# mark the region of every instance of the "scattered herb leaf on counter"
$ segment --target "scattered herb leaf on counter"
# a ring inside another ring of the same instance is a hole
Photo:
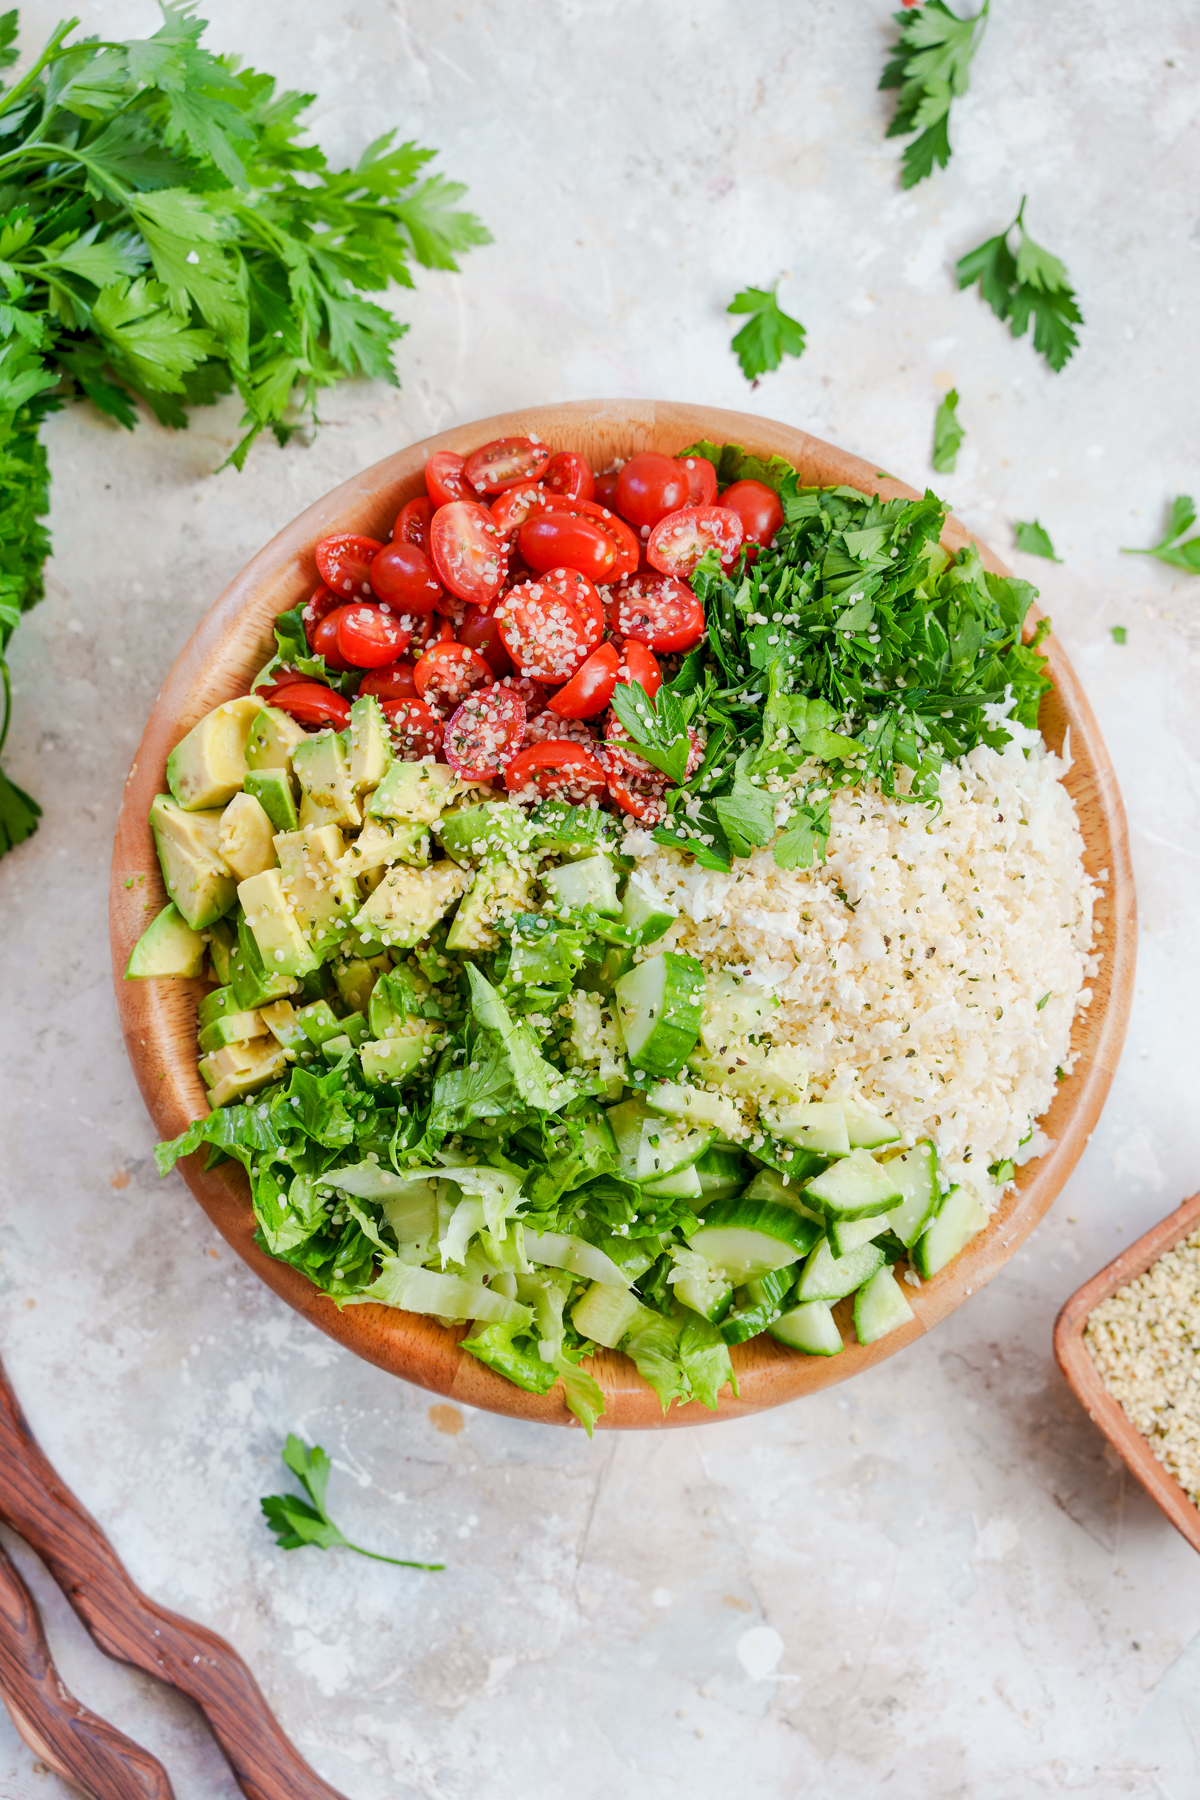
[[[1187,495],[1179,495],[1174,501],[1165,534],[1158,545],[1147,548],[1124,547],[1121,553],[1147,555],[1189,573],[1200,574],[1200,535],[1183,542],[1179,541],[1197,520],[1193,499]]]
[[[775,290],[748,288],[737,294],[727,309],[728,313],[736,315],[750,314],[748,323],[733,337],[732,346],[744,375],[754,384],[762,374],[776,370],[785,355],[798,358],[805,352],[805,327],[779,307]]]
[[[1013,337],[1022,337],[1033,319],[1035,350],[1044,355],[1051,368],[1059,372],[1080,343],[1073,327],[1084,322],[1064,264],[1030,237],[1022,220],[1028,197],[1023,196],[1017,215],[1003,232],[979,245],[959,260],[956,271],[960,290],[978,282],[983,298],[1001,320],[1007,320]],[[1013,230],[1020,229],[1021,239],[1015,256],[1009,242]]]
[[[901,33],[879,83],[880,90],[900,89],[896,110],[886,136],[895,137],[920,133],[903,151],[902,184],[907,190],[932,174],[935,164],[945,169],[951,154],[948,129],[951,102],[968,91],[970,63],[980,40],[989,9],[987,0],[976,15],[960,19],[940,0],[927,0],[926,4],[893,15]]]
[[[1062,560],[1056,554],[1049,534],[1038,520],[1030,521],[1014,521],[1014,531],[1017,547],[1022,551],[1060,564]]]
[[[298,1437],[289,1433],[282,1455],[284,1463],[299,1479],[307,1495],[307,1500],[294,1495],[265,1496],[261,1502],[262,1511],[281,1548],[290,1549],[311,1545],[321,1548],[343,1547],[370,1558],[399,1566],[431,1571],[444,1570],[444,1563],[431,1564],[390,1557],[368,1550],[349,1541],[331,1520],[326,1509],[325,1492],[332,1465],[328,1456],[318,1444],[310,1452]]]
[[[255,437],[268,426],[282,443],[315,413],[318,391],[346,377],[396,379],[391,350],[407,327],[364,295],[413,284],[409,263],[453,271],[456,255],[490,238],[477,218],[458,208],[462,186],[423,169],[435,152],[385,134],[366,148],[354,169],[330,170],[319,147],[300,142],[311,95],[277,91],[273,78],[200,47],[205,21],[194,16],[192,0],[162,0],[163,23],[149,39],[66,42],[79,20],[60,23],[30,70],[0,94],[0,289],[0,669],[6,702],[0,750],[11,714],[4,651],[21,615],[43,597],[42,566],[47,556],[48,468],[38,428],[68,398],[86,398],[126,429],[136,426],[140,399],[165,426],[185,427],[189,409],[236,389],[245,405],[245,431],[230,460],[240,468]],[[0,854],[35,830],[39,807],[0,775]],[[17,13],[0,17],[0,70],[16,61]]]
[[[1123,626],[1117,626],[1112,627],[1112,635],[1114,642],[1120,645],[1124,645],[1127,640],[1127,629]]]
[[[935,418],[933,459],[933,468],[940,473],[953,473],[956,465],[957,453],[965,435],[964,429],[958,420],[956,411],[959,396],[956,389],[951,388],[940,403]]]

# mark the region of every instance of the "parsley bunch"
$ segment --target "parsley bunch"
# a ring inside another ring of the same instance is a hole
[[[388,133],[368,146],[353,169],[331,170],[318,147],[302,143],[302,115],[314,96],[276,90],[274,79],[201,47],[206,22],[194,16],[193,0],[161,0],[163,24],[149,39],[68,41],[79,20],[60,23],[30,71],[0,94],[0,657],[6,701],[0,749],[8,726],[8,676],[2,654],[21,614],[41,598],[49,472],[38,434],[42,419],[69,397],[87,398],[126,429],[136,425],[140,399],[165,426],[186,426],[189,408],[236,389],[244,404],[244,433],[230,460],[240,468],[254,439],[268,426],[283,443],[307,417],[315,421],[318,391],[348,376],[396,380],[391,350],[407,327],[364,295],[413,284],[410,264],[454,271],[458,254],[490,238],[476,217],[457,208],[463,186],[422,170],[435,153]],[[35,829],[38,807],[0,775],[0,854]],[[17,13],[0,16],[0,70],[16,61]]]
[[[1080,343],[1073,327],[1084,322],[1064,264],[1030,237],[1023,221],[1026,199],[1023,195],[1017,215],[1005,230],[960,258],[956,271],[960,290],[978,281],[982,297],[1001,320],[1007,320],[1013,337],[1022,337],[1033,319],[1035,350],[1044,355],[1052,370],[1060,371]],[[1014,255],[1009,240],[1014,229],[1021,233],[1018,249]]]
[[[907,190],[932,174],[935,163],[945,169],[951,154],[948,129],[951,102],[968,91],[969,68],[988,14],[990,0],[986,0],[977,15],[960,20],[941,0],[927,0],[927,4],[893,15],[901,31],[879,84],[881,90],[897,88],[901,91],[887,137],[920,133],[904,149],[901,183]]]

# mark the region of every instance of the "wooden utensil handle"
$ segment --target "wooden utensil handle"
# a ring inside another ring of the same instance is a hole
[[[0,1367],[0,1516],[40,1555],[95,1642],[106,1653],[162,1679],[188,1695],[202,1709],[248,1800],[345,1800],[302,1760],[271,1712],[247,1665],[220,1636],[155,1604],[136,1587],[99,1528],[60,1479],[34,1439],[4,1372]]]
[[[40,1759],[96,1800],[175,1800],[167,1773],[156,1758],[103,1719],[84,1708],[66,1688],[53,1664],[34,1600],[6,1553],[0,1548],[0,1693],[22,1737]]]

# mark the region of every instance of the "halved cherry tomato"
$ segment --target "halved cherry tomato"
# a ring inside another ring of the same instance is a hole
[[[637,638],[631,636],[624,642],[617,678],[618,683],[635,682],[640,684],[649,697],[653,697],[662,686],[662,672],[656,659],[649,649]]]
[[[635,780],[650,788],[657,787],[664,791],[668,783],[668,777],[633,749],[630,735],[613,710],[606,714],[601,730],[602,744],[598,754],[610,777],[614,775],[626,781]]]
[[[318,570],[324,583],[339,597],[371,597],[369,573],[371,561],[383,547],[379,541],[369,537],[340,532],[322,540],[315,546],[314,554]]]
[[[741,520],[745,540],[770,548],[776,533],[784,524],[784,512],[778,495],[764,484],[751,479],[736,482],[724,490],[720,503],[722,508],[734,511]]]
[[[491,504],[490,511],[497,527],[503,536],[511,539],[531,513],[546,506],[547,499],[541,484],[537,482],[523,482],[505,491]]]
[[[528,517],[519,530],[517,541],[521,556],[539,574],[561,567],[571,568],[594,581],[606,581],[612,578],[616,555],[612,539],[591,521],[576,517],[565,511],[540,509]]]
[[[457,640],[481,656],[498,679],[508,675],[512,668],[511,659],[501,639],[493,608],[467,606],[465,619],[457,633]]]
[[[306,636],[314,655],[323,657],[327,667],[339,672],[343,672],[354,666],[343,656],[338,643],[338,626],[342,613],[348,609],[344,606],[339,606],[323,618]]]
[[[553,568],[543,577],[542,585],[553,593],[561,596],[578,611],[584,623],[588,648],[594,648],[603,639],[606,622],[604,606],[598,591],[588,579],[573,568]]]
[[[641,554],[639,539],[627,524],[609,507],[581,501],[556,503],[559,510],[569,510],[592,523],[610,537],[616,552],[616,559],[608,579],[613,583],[636,571]]]
[[[429,458],[425,467],[425,479],[428,495],[436,509],[456,501],[470,501],[475,499],[474,491],[468,486],[464,475],[465,458],[451,451],[439,451]]]
[[[283,667],[275,672],[271,682],[260,688],[256,688],[251,691],[261,702],[263,706],[275,704],[275,696],[291,686],[306,685],[312,681],[312,677],[296,670]]]
[[[339,730],[347,724],[350,718],[350,703],[341,695],[318,683],[306,681],[292,685],[277,693],[271,703],[304,725],[321,726],[332,725]]]
[[[376,597],[390,606],[394,612],[429,612],[441,596],[442,591],[429,558],[425,552],[410,542],[395,540],[382,549],[370,565],[370,585]]]
[[[507,559],[507,546],[486,508],[470,501],[458,501],[435,511],[431,527],[431,553],[436,572],[444,586],[461,599],[476,604],[485,604],[499,593],[503,585]]]
[[[676,460],[656,452],[637,453],[627,461],[620,472],[616,488],[615,511],[645,537],[662,517],[688,504],[689,484],[687,474]]]
[[[359,686],[359,697],[373,695],[381,701],[417,698],[413,674],[415,664],[409,660],[400,660],[391,664],[370,670],[364,677]]]
[[[494,687],[484,692],[470,694],[452,715],[445,728],[444,751],[446,761],[458,773],[472,781],[487,781],[495,778],[519,750],[525,732],[526,712],[523,700],[510,689]]]
[[[427,756],[436,756],[441,749],[443,740],[443,725],[441,720],[424,701],[416,697],[382,701],[381,709],[388,721],[394,754],[400,761],[418,761]]]
[[[454,707],[460,704],[474,688],[493,685],[495,678],[492,671],[484,660],[468,647],[454,642],[436,644],[420,658],[414,669],[414,682],[421,699],[440,707]]]
[[[591,754],[601,760],[596,730],[584,720],[564,718],[544,708],[540,713],[529,718],[526,730],[525,744],[552,741],[570,741],[581,745]]]
[[[715,546],[723,566],[731,567],[743,540],[742,522],[738,514],[721,506],[711,505],[702,507],[686,507],[666,516],[654,527],[646,546],[647,558],[651,565],[665,574],[683,578],[689,577],[705,552]]]
[[[434,610],[450,622],[455,636],[467,617],[469,603],[456,595],[448,592],[443,592],[436,603]]]
[[[565,719],[591,719],[604,711],[611,702],[622,661],[612,643],[603,643],[588,659],[571,679],[553,695],[548,704],[548,711]]]
[[[577,803],[602,798],[607,789],[607,778],[601,764],[580,745],[563,738],[535,743],[521,750],[505,768],[505,780],[508,791],[523,796],[554,794]]]
[[[509,688],[521,697],[526,707],[527,718],[531,719],[546,710],[547,690],[543,685],[526,676],[517,674],[507,674],[499,680],[498,686]]]
[[[429,556],[429,530],[434,510],[434,503],[426,496],[418,496],[406,503],[397,517],[392,534],[392,542],[411,544]]]
[[[658,652],[686,650],[701,640],[706,630],[702,605],[690,587],[682,580],[653,573],[624,582],[615,592],[610,610],[610,626],[614,634],[622,638],[639,640]]]
[[[467,459],[464,471],[465,480],[476,493],[497,494],[515,485],[540,478],[549,461],[551,453],[549,447],[529,437],[512,437],[494,440],[482,446]]]
[[[322,582],[315,591],[304,607],[302,618],[306,636],[311,644],[311,632],[320,621],[344,602]]]
[[[584,459],[573,451],[563,451],[552,456],[542,478],[544,487],[551,493],[573,500],[593,501],[595,483],[591,469]]]
[[[518,672],[540,681],[557,684],[568,679],[584,664],[592,648],[590,623],[572,602],[543,582],[533,582],[505,593],[496,605],[494,614],[505,646]]]
[[[409,645],[409,655],[415,661],[437,643],[453,641],[454,632],[450,621],[438,612],[426,614],[401,614],[397,622],[410,629],[412,634]]]
[[[610,773],[607,779],[607,793],[621,810],[646,824],[657,825],[665,818],[667,808],[660,789],[633,776]]]
[[[692,506],[708,506],[716,500],[718,484],[716,471],[710,460],[692,455],[676,459],[683,471],[688,482],[688,497],[686,504]]]
[[[412,632],[380,607],[361,604],[341,608],[337,615],[337,646],[339,653],[351,667],[369,669],[380,668],[395,662],[408,646]]]

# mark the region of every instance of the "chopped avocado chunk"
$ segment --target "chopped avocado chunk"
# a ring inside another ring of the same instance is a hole
[[[298,984],[293,977],[279,971],[274,964],[268,971],[245,916],[241,914],[238,921],[237,941],[230,955],[230,980],[240,1009],[251,1010],[291,994]]]
[[[368,815],[374,818],[389,818],[427,825],[434,823],[459,791],[458,779],[448,765],[429,762],[412,763],[393,761],[367,807]]]
[[[244,1010],[239,1004],[232,986],[224,985],[202,996],[198,1008],[198,1027],[201,1031],[222,1017]]]
[[[397,1037],[363,1042],[360,1048],[360,1059],[365,1080],[372,1086],[382,1083],[402,1083],[432,1057],[434,1041],[441,1035],[439,1026],[429,1022],[411,1021]]]
[[[278,769],[249,770],[245,779],[245,793],[255,798],[263,808],[276,832],[294,831],[298,825],[298,817],[289,777],[286,772]]]
[[[366,1012],[372,992],[380,976],[386,973],[390,966],[389,959],[384,956],[369,958],[358,957],[334,960],[332,971],[338,992],[345,1004],[354,1010]]]
[[[284,1047],[268,1038],[248,1044],[231,1044],[202,1058],[198,1066],[202,1077],[210,1089],[209,1105],[215,1109],[241,1099],[281,1076],[287,1066]]]
[[[133,948],[124,979],[193,978],[200,976],[203,967],[204,941],[186,922],[174,904],[169,902],[151,923]]]
[[[286,1049],[295,1052],[307,1046],[308,1040],[299,1019],[299,1015],[291,1002],[287,1000],[280,1000],[261,1008],[261,1016],[271,1033]]]
[[[227,985],[231,979],[230,959],[236,940],[235,932],[228,919],[224,918],[213,923],[205,932],[213,974],[220,984]]]
[[[363,829],[345,852],[342,865],[345,873],[353,876],[364,875],[398,861],[414,867],[426,867],[430,861],[430,836],[427,828],[418,822],[397,822],[368,819]]]
[[[352,704],[349,732],[350,742],[350,781],[356,794],[361,795],[378,787],[392,760],[391,743],[387,724],[377,699],[372,695],[358,697]]]
[[[258,1012],[253,1010],[225,1013],[200,1030],[198,1041],[202,1053],[216,1051],[229,1044],[247,1042],[255,1038],[266,1036],[268,1028]]]
[[[452,810],[443,814],[437,823],[436,834],[446,854],[459,863],[477,863],[504,852],[507,847],[525,848],[529,834],[524,818],[519,809],[507,804],[486,803]]]
[[[358,827],[363,821],[351,781],[348,747],[345,735],[325,730],[307,738],[296,750],[293,757],[293,768],[301,790],[300,827],[327,825]]]
[[[394,867],[386,874],[366,904],[355,917],[354,924],[363,935],[392,947],[411,948],[429,935],[434,926],[463,891],[467,878],[456,865],[440,862],[423,871]],[[402,767],[419,767],[425,765],[392,765]]]
[[[460,904],[447,934],[446,949],[453,951],[494,949],[500,942],[500,934],[493,927],[504,915],[524,910],[529,906],[532,880],[529,870],[498,860],[485,864],[477,871],[469,891]]]
[[[219,845],[222,857],[239,881],[275,866],[276,856],[273,840],[275,829],[270,818],[258,800],[248,793],[243,792],[234,796],[221,815]]]
[[[307,734],[299,724],[280,709],[265,705],[252,720],[246,748],[246,764],[250,771],[278,770],[285,773],[289,770],[295,749],[306,740]]]
[[[320,959],[308,940],[285,887],[281,869],[270,869],[239,883],[238,898],[266,969],[294,977],[302,975],[315,966]]]
[[[355,881],[344,873],[345,844],[339,827],[327,824],[278,835],[274,841],[282,872],[284,890],[299,919],[302,932],[320,961],[331,955],[346,934],[352,916],[360,903]]]
[[[310,1044],[317,1049],[329,1039],[338,1035],[344,1030],[343,1022],[333,1012],[327,1001],[322,999],[308,1004],[297,1011],[296,1018]]]
[[[167,762],[167,781],[175,801],[188,811],[224,806],[242,788],[247,768],[246,749],[252,723],[262,709],[258,700],[250,696],[225,702],[200,720],[172,751]]]
[[[150,823],[168,894],[189,926],[196,930],[205,928],[232,908],[236,894],[236,881],[219,850],[221,813],[213,812],[188,812],[168,795],[157,795],[150,809]]]

